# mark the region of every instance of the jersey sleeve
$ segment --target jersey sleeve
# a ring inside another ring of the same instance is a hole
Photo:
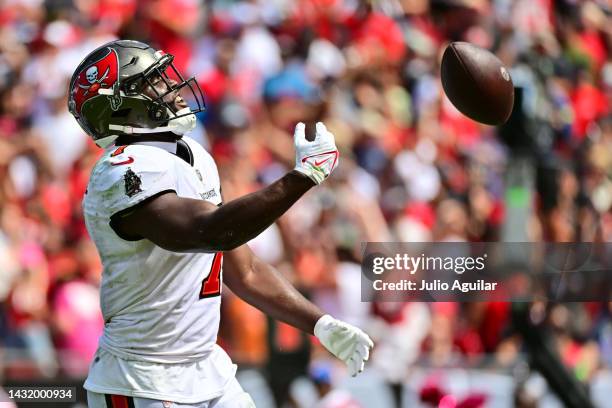
[[[95,176],[96,181],[93,186],[96,196],[100,198],[100,205],[111,219],[128,214],[132,210],[147,201],[167,192],[176,191],[177,178],[175,164],[167,152],[157,148],[146,146],[131,145],[126,148],[118,149],[112,153],[107,153],[101,166],[98,166]]]

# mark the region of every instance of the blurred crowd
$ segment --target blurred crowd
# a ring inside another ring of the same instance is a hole
[[[0,4],[0,372],[7,378],[84,376],[102,328],[97,289],[102,266],[84,227],[80,206],[90,170],[101,152],[79,128],[67,109],[67,85],[74,68],[89,51],[118,37],[145,41],[174,55],[177,66],[186,76],[195,75],[205,94],[207,107],[192,135],[212,153],[219,167],[226,201],[258,189],[290,170],[294,161],[292,134],[295,123],[323,121],[336,136],[342,163],[329,181],[308,193],[280,221],[250,243],[257,254],[277,267],[326,312],[368,330],[377,345],[369,364],[397,398],[415,363],[440,366],[457,364],[511,366],[521,350],[521,341],[511,328],[508,303],[360,303],[360,251],[362,241],[612,241],[612,7],[607,0],[253,0],[249,1],[209,0],[6,0]],[[360,406],[350,395],[332,387],[344,374],[311,339],[287,325],[276,323],[225,290],[220,342],[240,366],[263,374],[278,405],[293,399],[292,380],[309,376],[317,391],[319,407]],[[439,60],[447,42],[462,40],[490,49],[509,67],[517,90],[517,107],[509,124],[501,128],[482,126],[461,115],[443,95],[439,78]],[[612,309],[606,304],[547,305],[547,320],[561,358],[578,380],[588,383],[601,369],[612,366]],[[437,405],[444,385],[425,380],[421,400]],[[463,406],[478,406],[487,395],[467,397]]]

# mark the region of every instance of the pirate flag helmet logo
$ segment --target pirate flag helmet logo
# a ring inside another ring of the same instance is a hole
[[[111,48],[107,48],[107,53],[100,59],[85,67],[78,73],[77,78],[71,91],[74,104],[74,111],[81,112],[84,104],[90,99],[99,96],[101,88],[107,89],[114,87],[118,79],[119,66],[117,53]],[[121,96],[109,95],[110,103],[112,110],[117,111],[121,104]],[[101,94],[100,97],[108,97]]]

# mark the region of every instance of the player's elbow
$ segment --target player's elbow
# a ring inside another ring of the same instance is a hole
[[[252,267],[252,265],[242,265],[241,267],[224,270],[224,283],[239,297],[244,300],[250,299],[254,293],[258,292],[256,271]]]
[[[208,251],[229,251],[238,248],[249,240],[241,235],[239,226],[233,225],[214,213],[206,213],[201,215],[196,223],[197,227],[196,233],[197,239],[197,245],[202,249]]]
[[[236,237],[236,233],[231,230],[226,230],[221,232],[215,233],[203,233],[201,236],[200,244],[199,246],[203,249],[209,251],[230,251],[239,247],[245,243]]]
[[[155,237],[149,237],[155,244],[166,250],[173,252],[211,252],[228,251],[236,248],[242,244],[236,239],[234,231],[214,228],[210,225],[200,225],[196,224],[194,227],[180,231],[168,231]]]
[[[175,252],[209,252],[211,253],[223,251],[229,251],[234,249],[241,245],[234,240],[224,238],[220,236],[214,237],[210,237],[206,235],[197,235],[199,236],[187,238],[185,237],[168,238],[161,240],[154,241],[155,244],[168,251]]]

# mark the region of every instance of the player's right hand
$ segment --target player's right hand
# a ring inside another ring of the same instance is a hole
[[[339,158],[339,154],[333,134],[326,129],[325,125],[321,122],[316,123],[316,133],[315,140],[311,142],[306,139],[305,132],[305,124],[301,122],[296,125],[294,136],[296,156],[296,165],[295,170],[307,176],[317,184],[322,183],[333,171],[338,166]]]
[[[347,323],[336,319],[329,315],[323,315],[317,322],[314,328],[314,333],[324,347],[334,355],[346,364],[350,375],[354,377],[363,371],[365,362],[369,359],[369,354],[370,350],[373,346],[373,342],[368,335],[358,328]]]

